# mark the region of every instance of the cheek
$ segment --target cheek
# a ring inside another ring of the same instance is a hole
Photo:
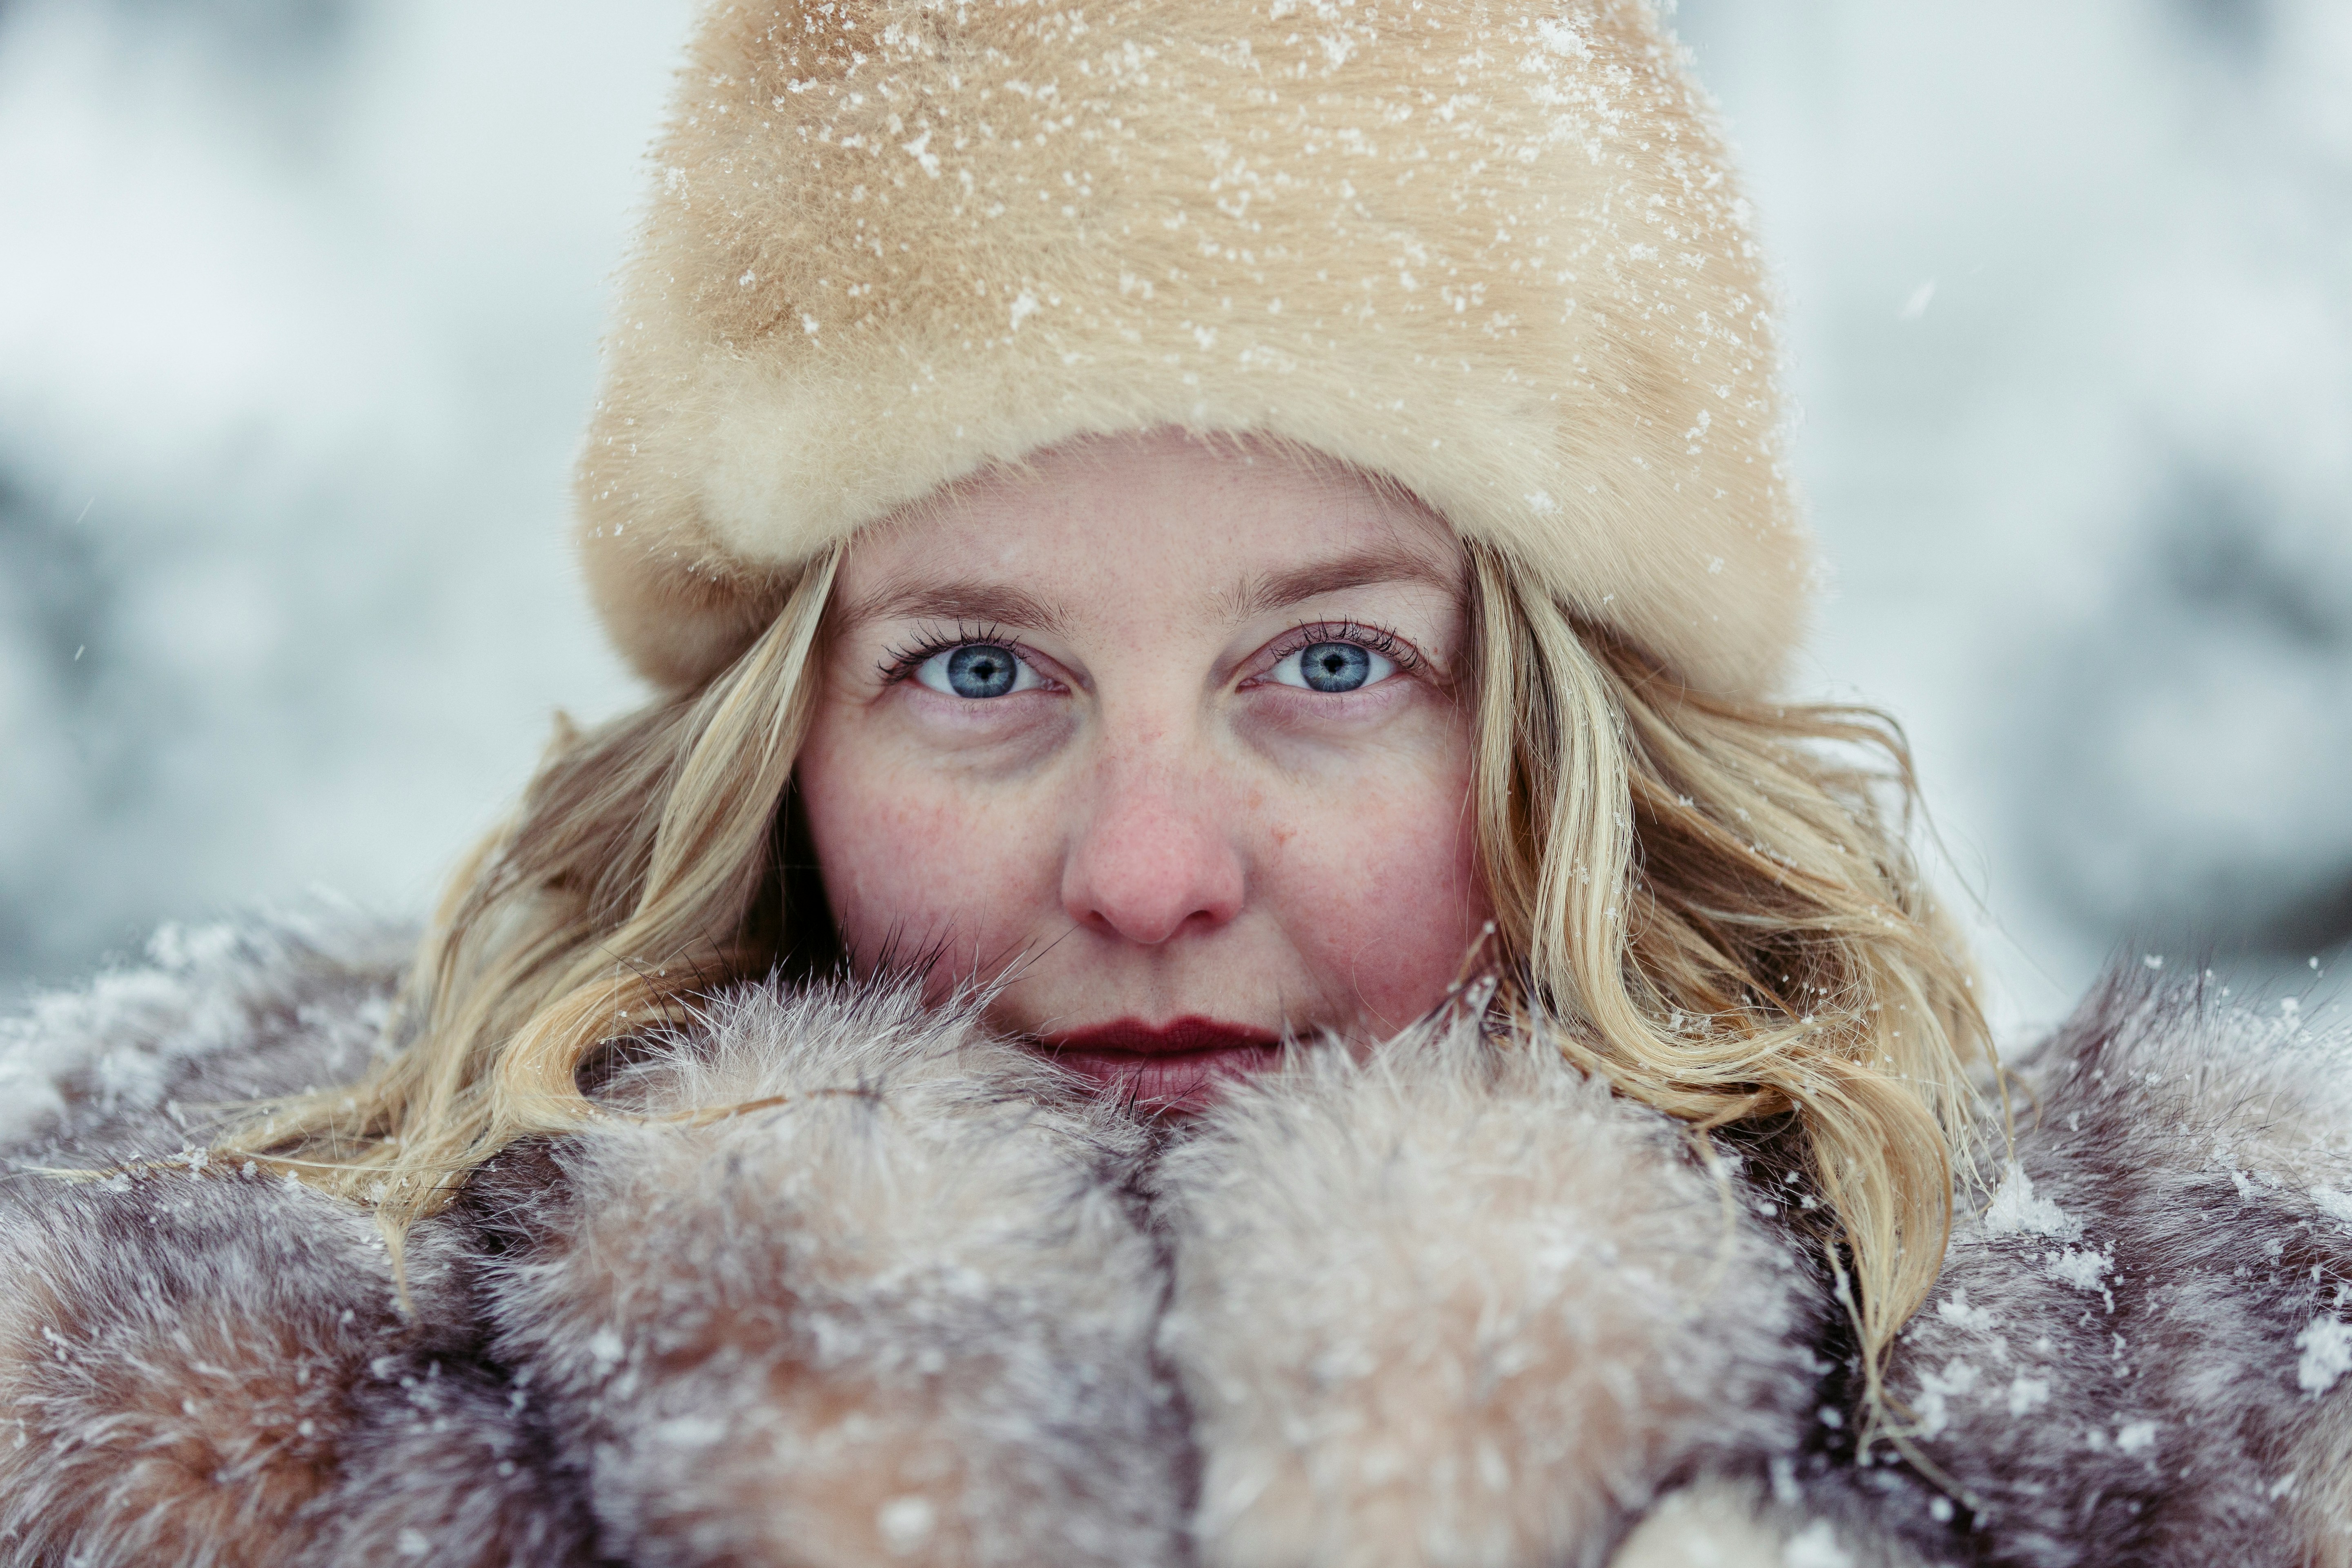
[[[1470,783],[1466,758],[1459,765],[1416,773],[1358,791],[1350,800],[1301,802],[1269,833],[1260,891],[1324,995],[1357,1010],[1359,1023],[1385,1035],[1409,1023],[1441,1001],[1491,910],[1477,868],[1475,830],[1466,806]]]
[[[962,787],[940,768],[911,765],[822,718],[796,762],[795,777],[834,921],[859,973],[869,973],[887,949],[903,956],[937,948],[943,962],[934,973],[941,987],[1021,950],[1052,909],[1053,867],[1041,835],[1022,820],[1017,802]]]

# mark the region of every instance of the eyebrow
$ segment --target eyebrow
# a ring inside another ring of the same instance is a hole
[[[1321,595],[1377,584],[1414,582],[1458,594],[1459,576],[1423,552],[1399,548],[1370,548],[1282,572],[1258,574],[1217,596],[1216,609],[1235,624]],[[1066,629],[1066,616],[1060,606],[1006,583],[907,584],[887,584],[844,607],[839,623],[844,631],[898,617],[1017,626],[1060,635]]]
[[[961,583],[950,584],[886,584],[876,593],[845,606],[840,624],[845,630],[858,627],[877,620],[908,617],[964,623],[1005,624],[1059,635],[1066,621],[1061,608],[1008,584]]]
[[[1462,587],[1459,576],[1423,552],[1402,548],[1370,548],[1285,572],[1257,575],[1222,597],[1219,605],[1236,623],[1327,594],[1378,584],[1418,582],[1457,595]]]

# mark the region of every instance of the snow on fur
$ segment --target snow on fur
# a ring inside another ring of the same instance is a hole
[[[1893,1390],[1912,1407],[1919,1444],[1975,1512],[1973,1536],[1999,1545],[1993,1561],[2049,1568],[2110,1563],[2280,1564],[2352,1561],[2345,1396],[2312,1363],[2333,1339],[2312,1329],[2352,1319],[2352,1215],[2335,1212],[2330,1194],[2352,1188],[2346,1141],[2352,1039],[2262,1016],[2190,986],[2160,987],[2129,973],[2110,980],[2029,1064],[2016,1108],[2015,1159],[1988,1203],[1965,1204],[1937,1293],[1901,1338],[1890,1370]],[[1874,1510],[1937,1542],[1955,1509],[1926,1489],[1903,1489],[1889,1487]]]
[[[502,1356],[537,1368],[564,1444],[585,1457],[608,1547],[641,1567],[714,1561],[1136,1565],[1172,1560],[1188,1450],[1171,1392],[1155,1374],[1150,1343],[1162,1287],[1158,1256],[1125,1194],[1141,1132],[1098,1104],[1073,1100],[1024,1056],[979,1039],[969,1015],[926,1012],[909,990],[785,995],[755,987],[734,994],[697,1030],[627,1072],[608,1097],[647,1119],[602,1122],[553,1151],[562,1183],[518,1200],[514,1216],[548,1236],[499,1274],[493,1302]],[[758,1108],[701,1125],[659,1117],[737,1103]]]
[[[1709,1478],[1664,1496],[1610,1560],[1610,1568],[1927,1568],[1929,1562],[1900,1540],[1855,1521],[1833,1521],[1781,1500],[1759,1484]]]
[[[444,1227],[427,1227],[408,1254],[415,1318],[398,1314],[384,1245],[370,1216],[350,1205],[261,1176],[172,1174],[13,1193],[0,1218],[0,1561],[31,1563],[359,1565],[417,1557],[460,1566],[584,1564],[584,1513],[509,1395],[504,1374],[478,1360],[468,1342],[463,1271]]]
[[[1402,1037],[1361,1067],[1336,1050],[1307,1054],[1288,1075],[1235,1094],[1160,1170],[1177,1254],[1177,1290],[1162,1339],[1190,1393],[1205,1473],[1198,1531],[1206,1562],[1247,1568],[1298,1563],[1492,1565],[1595,1563],[1664,1481],[1698,1465],[1790,1447],[1811,1390],[1810,1309],[1787,1249],[1750,1215],[1726,1175],[1703,1172],[1676,1125],[1575,1072],[1537,1039],[1498,1049],[1465,1026]]]
[[[62,1136],[134,1112],[157,1112],[197,1079],[219,1099],[251,1098],[309,1082],[330,1083],[357,1077],[382,1037],[390,996],[415,946],[414,929],[364,919],[337,907],[321,905],[242,922],[162,928],[147,944],[145,964],[110,970],[80,989],[36,995],[16,1016],[0,1016],[0,1148]],[[289,1052],[297,1079],[269,1072],[274,1058]]]
[[[69,1185],[22,1168],[27,1161],[176,1150],[197,1102],[337,1079],[377,1047],[397,938],[326,915],[164,944],[161,962],[0,1024],[16,1079],[47,1094],[0,1186],[0,1562],[181,1564],[986,1563],[1846,1565],[2346,1563],[2352,1450],[2352,1041],[2143,984],[2110,985],[2032,1065],[2009,1177],[1963,1216],[1939,1289],[1898,1343],[1888,1375],[1929,1464],[1853,1466],[1833,1426],[1837,1322],[1771,1214],[1699,1165],[1681,1131],[1530,1047],[1424,1030],[1358,1062],[1311,1051],[1183,1133],[1139,1127],[974,1028],[891,987],[730,990],[670,1038],[639,1042],[598,1089],[613,1114],[573,1136],[511,1149],[410,1240],[413,1317],[400,1314],[373,1217],[354,1205],[217,1164]]]
[[[1082,11],[906,0],[753,0],[706,10],[658,148],[641,246],[622,281],[600,396],[577,479],[583,572],[611,634],[644,675],[677,689],[709,679],[772,620],[782,586],[827,546],[954,481],[1077,438],[1172,428],[1289,442],[1398,482],[1453,524],[1528,568],[1541,589],[1655,654],[1700,688],[1754,696],[1774,685],[1805,619],[1811,550],[1782,467],[1769,290],[1720,134],[1679,50],[1649,0],[1351,0],[1301,9],[1284,0],[1110,0]]]

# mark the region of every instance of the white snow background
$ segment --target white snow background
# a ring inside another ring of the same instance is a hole
[[[382,910],[415,910],[526,778],[554,708],[602,718],[639,696],[591,624],[564,545],[567,471],[591,395],[601,299],[625,243],[640,164],[690,12],[687,0],[0,0],[0,989],[71,978],[155,924],[330,887]],[[1906,723],[2006,1023],[2054,1017],[2110,954],[2164,952],[2299,989],[2352,937],[2352,5],[2324,0],[1685,0],[1678,23],[1727,114],[1785,286],[1800,470],[1837,575],[1801,689],[1885,705]]]

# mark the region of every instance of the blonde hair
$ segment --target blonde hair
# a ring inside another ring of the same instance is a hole
[[[1550,1036],[1576,1064],[1703,1131],[1793,1118],[1803,1167],[1861,1345],[1874,1405],[1877,1363],[1938,1272],[1976,1104],[1968,1070],[1985,1039],[1958,945],[1929,901],[1906,845],[1916,789],[1900,731],[1868,710],[1761,707],[1703,696],[1544,595],[1502,553],[1470,544],[1477,837],[1517,1005],[1551,1020]],[[271,1103],[227,1135],[223,1152],[275,1163],[325,1189],[373,1204],[392,1242],[446,1204],[475,1168],[520,1138],[568,1131],[596,1113],[581,1083],[603,1052],[680,1012],[709,988],[823,950],[830,925],[791,830],[790,773],[821,681],[820,634],[838,552],[803,572],[762,637],[709,685],[580,735],[562,731],[513,816],[459,870],[395,1015],[399,1046],[359,1084]]]

